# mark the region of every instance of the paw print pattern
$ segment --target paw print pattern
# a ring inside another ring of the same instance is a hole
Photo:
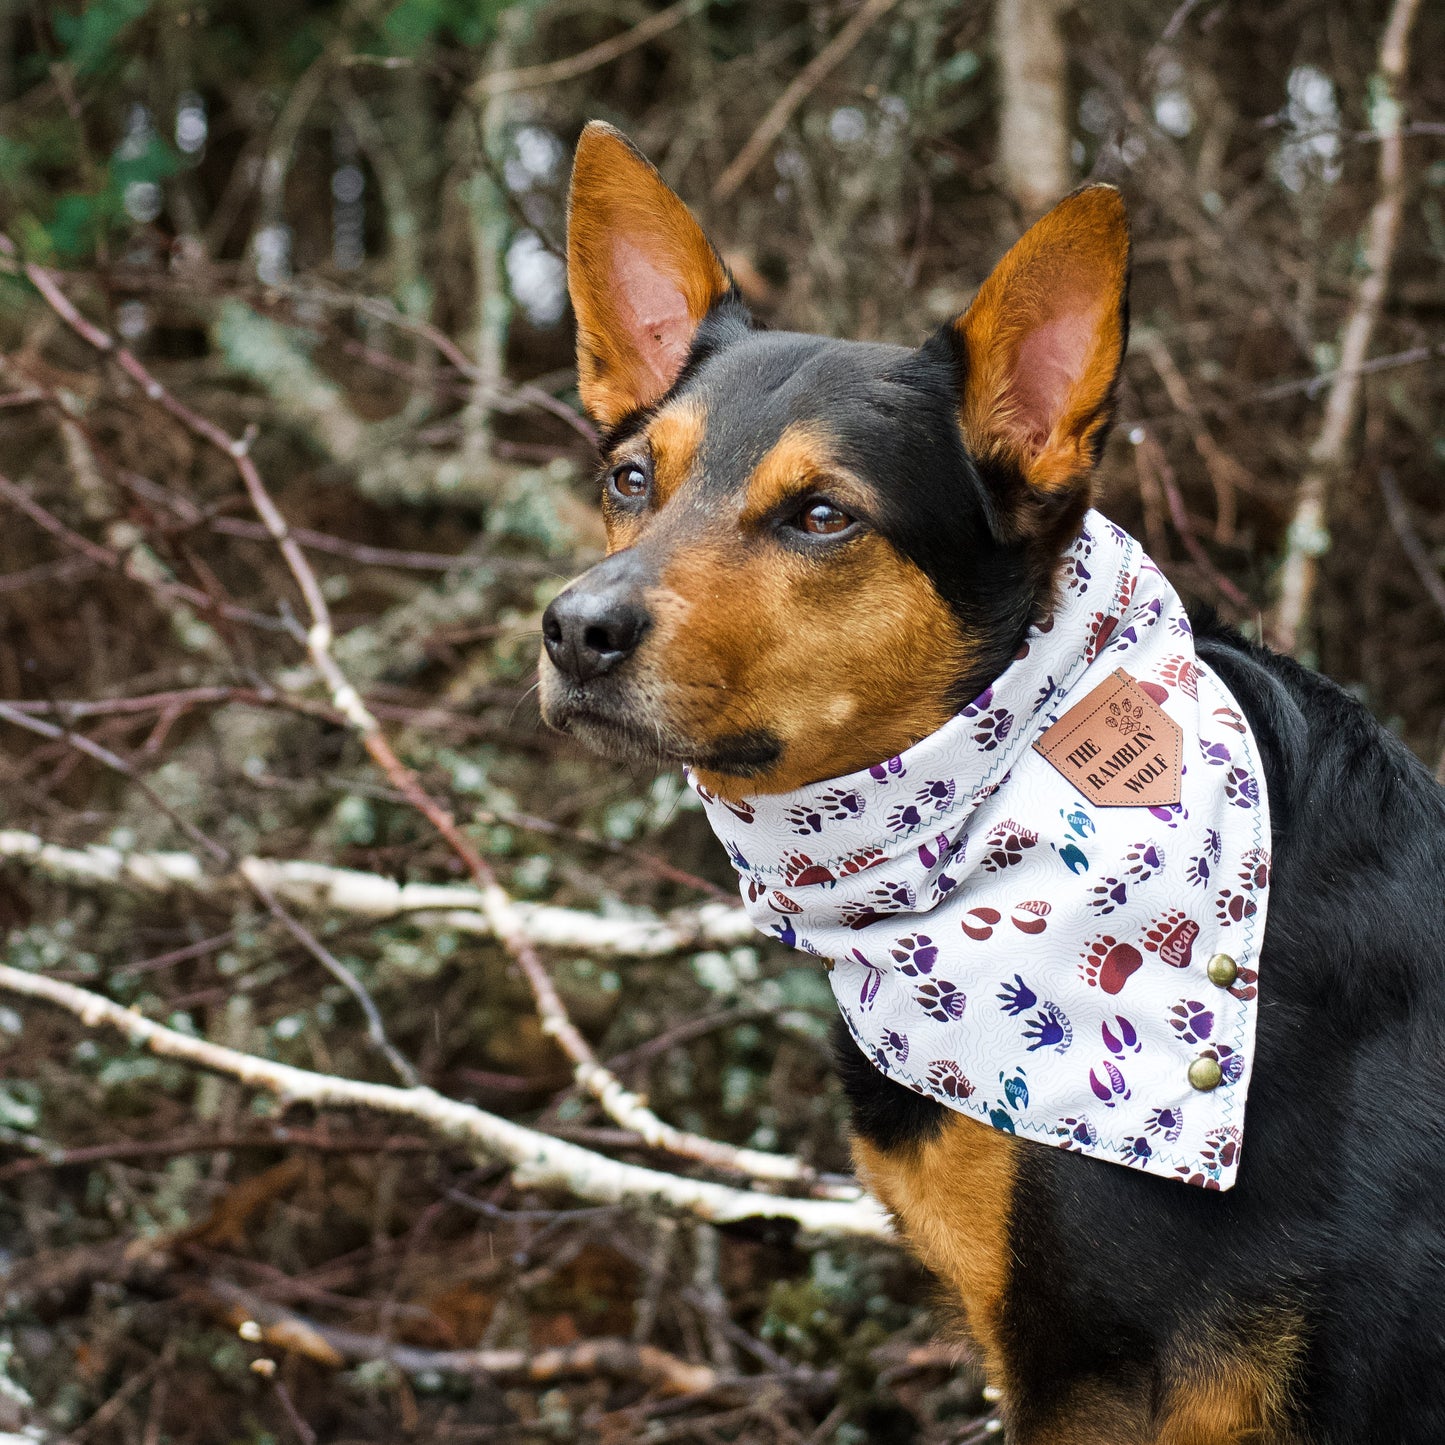
[[[1159,673],[1160,678],[1166,685],[1177,688],[1190,698],[1197,700],[1198,666],[1194,660],[1179,654],[1172,654],[1164,660]]]
[[[1215,1021],[1213,1012],[1198,1000],[1182,1000],[1169,1009],[1169,1022],[1178,1037],[1186,1044],[1196,1045],[1209,1039],[1212,1035]]]
[[[906,1063],[911,1049],[906,1035],[893,1029],[883,1030],[880,1043],[875,1047],[874,1054],[880,1068],[886,1072],[888,1062],[890,1058],[900,1064]]]
[[[1236,891],[1227,887],[1220,891],[1216,900],[1216,916],[1221,923],[1240,923],[1253,916],[1257,910],[1257,904],[1247,891]]]
[[[931,974],[938,957],[939,950],[928,935],[918,934],[903,937],[897,940],[890,951],[894,960],[899,963],[899,973],[912,977]]]
[[[1038,839],[1037,833],[1007,819],[990,830],[985,842],[986,851],[982,861],[983,868],[990,872],[999,872],[1022,861],[1024,852],[1036,846]]]
[[[844,905],[840,911],[841,920],[850,930],[860,930],[892,914],[912,909],[916,903],[916,894],[907,882],[900,880],[885,882],[869,890],[865,899],[852,901]]]
[[[1152,1157],[1153,1150],[1148,1140],[1142,1136],[1138,1136],[1126,1140],[1121,1152],[1121,1157],[1124,1162],[1137,1165],[1143,1163]]]
[[[1089,1082],[1092,1092],[1108,1109],[1132,1097],[1132,1093],[1121,1070],[1112,1062],[1105,1060],[1089,1070]]]
[[[1232,754],[1226,744],[1217,741],[1213,742],[1201,739],[1201,754],[1205,762],[1212,766],[1227,766],[1232,764]]]
[[[1079,1150],[1097,1146],[1099,1138],[1098,1129],[1087,1116],[1066,1116],[1059,1121],[1055,1131],[1065,1140],[1063,1148]]]
[[[784,881],[789,887],[802,886],[834,881],[834,874],[825,866],[814,862],[808,855],[801,852],[793,852],[783,856],[782,865]]]
[[[1211,877],[1211,865],[1207,856],[1200,855],[1191,858],[1185,870],[1185,878],[1192,886],[1201,887],[1207,887]]]
[[[1182,1132],[1184,1121],[1183,1109],[1176,1107],[1151,1109],[1145,1129],[1154,1136],[1162,1136],[1165,1141],[1171,1144],[1177,1142]]]
[[[869,960],[860,950],[855,948],[851,950],[854,960],[861,965],[863,970],[859,998],[859,1006],[865,1011],[870,1010],[875,1002],[885,974],[885,969]]]
[[[1234,983],[1229,986],[1227,991],[1234,997],[1242,1001],[1251,1001],[1257,996],[1258,971],[1245,967],[1239,967]]]
[[[1021,1035],[1028,1040],[1027,1051],[1032,1052],[1051,1048],[1060,1054],[1065,1053],[1073,1042],[1073,1027],[1058,1005],[1046,1000],[1038,1013],[1026,1021]]]
[[[1066,558],[1060,572],[1063,587],[1068,592],[1081,594],[1086,591],[1092,576],[1087,565],[1093,549],[1092,538],[1088,538],[1086,534],[1082,534],[1074,548]]]
[[[982,715],[976,722],[973,734],[973,741],[985,752],[994,751],[1008,736],[1012,729],[1015,720],[1013,714],[1003,708],[996,708]]]
[[[962,931],[969,937],[977,941],[984,941],[991,937],[995,926],[1001,921],[1001,915],[999,911],[986,905],[969,910],[962,921]]]
[[[1080,975],[1088,985],[1099,988],[1107,994],[1117,995],[1143,962],[1142,955],[1132,945],[1118,941],[1109,934],[1100,934],[1088,945],[1081,956]]]
[[[1127,875],[1137,883],[1145,882],[1165,866],[1165,854],[1162,848],[1149,839],[1132,845],[1125,854],[1125,861],[1127,865]]]
[[[794,806],[787,811],[786,818],[793,831],[804,835],[821,831],[825,821],[841,822],[862,815],[866,810],[866,799],[855,789],[833,789],[824,793],[815,801]]]
[[[941,1022],[961,1019],[966,1011],[967,996],[952,983],[944,979],[927,981],[915,991],[915,999],[929,1016]]]
[[[1127,884],[1111,876],[1105,876],[1089,890],[1088,904],[1097,915],[1108,915],[1127,902]]]
[[[966,1100],[976,1092],[974,1086],[958,1065],[951,1060],[944,1059],[935,1061],[929,1068],[927,1078],[931,1088],[951,1099]]]
[[[906,775],[906,766],[898,755],[869,768],[870,777],[882,783],[892,776],[900,778]]]
[[[1259,789],[1257,779],[1245,769],[1235,766],[1230,769],[1225,778],[1225,794],[1235,806],[1242,808],[1251,808],[1257,806],[1259,801]]]
[[[1007,1016],[1016,1017],[1034,1007],[1037,1002],[1037,995],[1016,972],[1013,984],[1003,980],[1000,985],[1000,991],[997,997],[1000,1001],[1002,1010]]]
[[[1118,624],[1119,618],[1096,610],[1089,620],[1087,626],[1088,634],[1084,649],[1085,661],[1092,662],[1107,643]]]
[[[1258,847],[1246,851],[1242,858],[1238,877],[1243,888],[1252,893],[1265,888],[1269,882],[1271,862],[1269,853]]]
[[[841,878],[865,871],[877,865],[885,856],[881,848],[871,847],[859,851],[845,859],[837,865],[837,876]]]
[[[1199,925],[1179,910],[1171,910],[1161,915],[1150,924],[1142,939],[1144,949],[1157,954],[1169,966],[1180,969],[1189,967],[1192,961],[1194,944],[1200,933]]]
[[[1106,1021],[1101,1024],[1101,1037],[1106,1047],[1114,1056],[1122,1058],[1127,1054],[1141,1052],[1143,1045],[1132,1022],[1121,1015],[1116,1015],[1112,1023]]]
[[[801,835],[813,834],[821,832],[824,820],[821,809],[812,804],[796,805],[789,809],[786,815],[787,821],[792,832]]]

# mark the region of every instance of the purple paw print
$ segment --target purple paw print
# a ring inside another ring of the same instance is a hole
[[[1259,800],[1259,791],[1257,779],[1245,770],[1234,766],[1225,777],[1225,794],[1237,807],[1248,808],[1256,806]]]
[[[1169,1023],[1185,1044],[1196,1044],[1206,1041],[1212,1034],[1215,1020],[1213,1012],[1197,1000],[1182,1000],[1169,1010]]]
[[[1037,1002],[1037,995],[1022,979],[1021,975],[1016,973],[1013,984],[1005,981],[1000,984],[1001,991],[997,996],[1006,1015],[1016,1017],[1034,1007]]]
[[[903,803],[895,806],[888,815],[887,826],[892,833],[904,834],[915,830],[923,824],[923,815],[915,803]]]
[[[942,979],[928,981],[916,990],[915,998],[929,1016],[939,1021],[945,1022],[962,1018],[967,1004],[966,995],[950,982]]]
[[[1089,1071],[1089,1081],[1091,1089],[1095,1096],[1108,1107],[1112,1108],[1118,1103],[1131,1097],[1131,1091],[1127,1084],[1123,1074],[1115,1064],[1105,1060]]]
[[[1038,1013],[1026,1022],[1023,1032],[1023,1037],[1032,1041],[1026,1046],[1029,1053],[1052,1047],[1061,1055],[1067,1051],[1073,1040],[1073,1030],[1070,1021],[1054,1003],[1045,1001]]]
[[[1221,742],[1208,742],[1201,740],[1201,753],[1205,762],[1213,766],[1224,766],[1232,763],[1232,756],[1227,746]]]
[[[931,974],[938,955],[938,949],[928,935],[918,934],[906,936],[897,940],[891,950],[892,956],[900,964],[899,973],[913,977]]]
[[[1153,1150],[1147,1139],[1141,1136],[1126,1140],[1120,1156],[1126,1164],[1141,1164],[1152,1157]]]
[[[843,821],[849,818],[860,816],[866,809],[866,803],[862,794],[855,789],[833,789],[822,795],[819,801],[819,805],[829,818],[835,821]]]
[[[801,835],[821,832],[823,825],[823,814],[817,806],[810,804],[802,804],[790,808],[786,815],[787,822],[794,833]]]
[[[989,687],[970,703],[961,710],[961,716],[967,719],[977,718],[989,709],[993,700],[993,688]]]
[[[1090,890],[1089,906],[1099,915],[1108,915],[1127,901],[1127,885],[1114,877],[1105,877]]]
[[[1164,850],[1151,841],[1147,840],[1133,845],[1125,854],[1125,860],[1128,865],[1128,876],[1141,883],[1147,880],[1163,868],[1165,860]]]
[[[1097,1145],[1099,1137],[1097,1129],[1086,1116],[1074,1117],[1070,1116],[1060,1120],[1056,1131],[1065,1138],[1065,1148],[1076,1148],[1093,1147]]]
[[[880,1067],[886,1069],[886,1061],[890,1055],[900,1064],[906,1063],[909,1053],[909,1043],[906,1035],[890,1029],[883,1032],[881,1043],[875,1049],[875,1056]]]
[[[906,767],[900,756],[895,756],[883,762],[869,767],[870,776],[879,781],[885,781],[890,777],[901,777],[906,775]]]
[[[1004,708],[996,708],[978,718],[973,734],[973,739],[981,748],[985,752],[993,751],[1007,738],[1014,724],[1014,716]]]
[[[1155,819],[1172,829],[1177,828],[1180,822],[1188,818],[1188,813],[1182,804],[1149,806],[1148,810]]]
[[[1151,1110],[1145,1129],[1150,1133],[1164,1138],[1167,1143],[1175,1143],[1181,1135],[1184,1120],[1183,1111],[1175,1106]]]
[[[1101,1033],[1104,1044],[1113,1055],[1121,1058],[1127,1053],[1139,1053],[1143,1047],[1136,1030],[1130,1020],[1122,1016],[1115,1016],[1112,1028],[1108,1020],[1101,1024]]]
[[[862,954],[857,948],[851,950],[854,960],[860,964],[863,970],[859,998],[860,1007],[866,1010],[870,1009],[875,1001],[886,971]]]
[[[928,1071],[928,1083],[936,1091],[954,1099],[967,1100],[974,1092],[974,1086],[957,1064],[950,1060],[939,1060],[931,1064]]]
[[[1208,885],[1211,875],[1211,868],[1209,860],[1206,856],[1201,855],[1191,858],[1185,870],[1185,878],[1192,886],[1203,887]]]

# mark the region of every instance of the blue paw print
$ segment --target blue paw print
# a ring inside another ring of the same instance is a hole
[[[1047,1048],[1054,1048],[1060,1054],[1066,1052],[1073,1040],[1073,1031],[1069,1020],[1054,1003],[1046,1001],[1038,1014],[1027,1022],[1023,1030],[1023,1037],[1034,1041],[1028,1044],[1028,1051],[1033,1052]]]
[[[1037,1002],[1037,996],[1022,979],[1021,975],[1016,973],[1014,983],[1002,982],[1000,992],[997,996],[1001,1003],[1006,1014],[1015,1017],[1034,1007]]]

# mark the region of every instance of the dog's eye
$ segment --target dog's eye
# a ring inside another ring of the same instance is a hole
[[[626,462],[613,469],[609,477],[611,489],[619,496],[625,499],[635,499],[645,496],[648,490],[648,477],[642,466],[633,462]]]
[[[854,525],[855,519],[850,515],[831,503],[820,499],[814,499],[805,506],[798,516],[795,525],[801,530],[814,536],[835,536],[846,531]]]

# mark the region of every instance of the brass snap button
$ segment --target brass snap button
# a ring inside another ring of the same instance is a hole
[[[1207,965],[1207,975],[1211,982],[1220,988],[1228,988],[1236,981],[1239,971],[1238,966],[1234,958],[1227,954],[1219,953],[1210,958]]]
[[[1223,1079],[1222,1069],[1217,1059],[1207,1055],[1202,1055],[1191,1062],[1188,1071],[1188,1079],[1191,1087],[1200,1092],[1208,1092],[1218,1087]]]

